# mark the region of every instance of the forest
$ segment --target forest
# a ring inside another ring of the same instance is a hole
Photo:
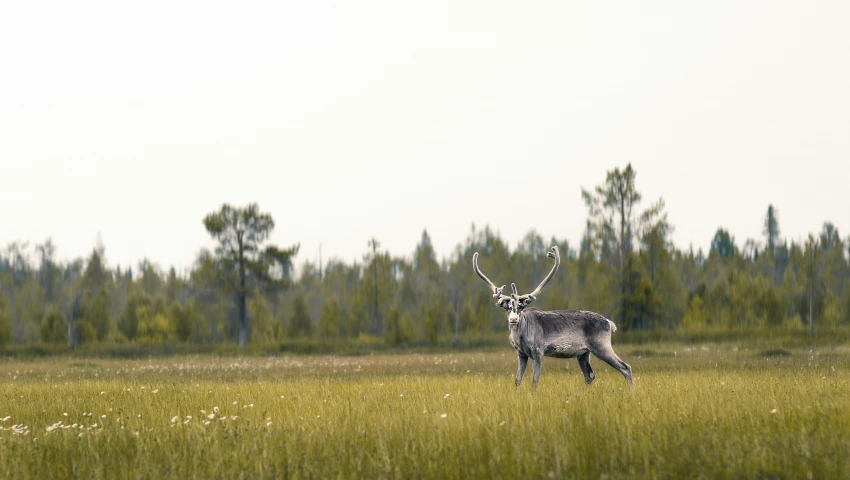
[[[408,256],[391,256],[375,238],[365,245],[362,262],[297,263],[298,245],[278,246],[267,242],[275,220],[255,203],[243,206],[222,205],[200,220],[218,246],[213,250],[201,250],[187,275],[143,259],[135,266],[107,266],[105,246],[98,242],[87,257],[63,263],[56,259],[57,246],[48,238],[39,243],[16,241],[0,250],[0,344],[6,347],[39,345],[65,349],[104,344],[290,345],[301,341],[395,346],[503,342],[506,319],[472,269],[472,253],[480,252],[480,268],[498,283],[512,282],[529,290],[545,276],[552,264],[546,256],[549,246],[559,246],[562,266],[534,306],[544,309],[579,309],[596,311],[612,319],[626,336],[658,337],[721,336],[731,333],[788,332],[803,337],[850,328],[850,236],[843,239],[830,221],[801,241],[789,241],[781,236],[779,211],[771,205],[766,205],[762,238],[739,241],[722,226],[715,231],[708,252],[679,249],[670,239],[674,226],[668,221],[663,200],[645,202],[636,186],[636,170],[630,165],[607,172],[604,182],[581,193],[587,209],[586,229],[578,245],[561,238],[544,239],[533,229],[512,249],[491,226],[473,226],[448,258],[438,259],[426,230]]]

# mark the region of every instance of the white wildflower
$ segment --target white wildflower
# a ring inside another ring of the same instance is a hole
[[[216,414],[212,413],[207,416],[207,417],[210,421],[211,420],[215,418],[215,415]]]
[[[176,423],[179,419],[179,417],[178,416],[174,416],[171,420],[172,425],[173,424]]]
[[[444,395],[444,399],[446,399],[451,395],[448,393]]]
[[[447,413],[446,415],[445,413],[440,416],[442,418],[447,418]]]

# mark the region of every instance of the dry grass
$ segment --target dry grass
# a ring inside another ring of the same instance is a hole
[[[540,389],[532,390],[529,377],[519,390],[514,389],[515,356],[507,349],[502,353],[345,357],[172,358],[146,361],[73,360],[0,363],[0,421],[0,455],[0,478],[214,478],[299,477],[468,478],[473,477],[650,478],[849,478],[850,474],[850,349],[835,347],[816,351],[790,350],[779,356],[718,346],[690,348],[672,345],[615,348],[634,369],[637,387],[629,389],[618,373],[594,358],[597,382],[587,388],[575,361],[546,359]]]

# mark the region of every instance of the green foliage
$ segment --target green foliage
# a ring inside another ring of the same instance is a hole
[[[0,299],[6,303],[0,316],[0,341],[21,347],[40,343],[78,345],[125,343],[205,344],[222,348],[232,342],[315,351],[325,348],[381,348],[397,344],[406,346],[484,345],[497,337],[505,344],[506,318],[471,267],[472,255],[478,251],[481,268],[499,286],[515,283],[522,294],[534,289],[552,266],[544,253],[554,244],[562,251],[562,266],[532,306],[547,310],[574,308],[596,311],[619,323],[622,337],[648,335],[734,335],[757,332],[761,336],[784,331],[812,335],[820,328],[830,332],[850,323],[850,239],[843,239],[834,224],[826,222],[804,242],[781,239],[776,207],[768,205],[762,243],[749,238],[739,250],[731,233],[719,227],[711,240],[708,258],[698,248],[678,249],[671,242],[672,230],[661,199],[643,210],[632,165],[607,171],[604,183],[582,193],[588,209],[587,228],[575,251],[565,239],[547,239],[531,228],[513,248],[491,228],[472,225],[468,235],[448,257],[438,258],[427,230],[407,254],[391,255],[374,238],[369,241],[361,262],[347,263],[332,259],[326,264],[303,261],[297,278],[292,277],[292,262],[298,245],[285,250],[267,243],[275,223],[253,203],[242,209],[226,205],[204,217],[204,225],[217,244],[214,252],[202,250],[186,275],[144,259],[127,269],[107,265],[104,247],[99,242],[88,257],[58,262],[51,239],[37,245],[31,256],[26,242],[14,242],[0,251]]]
[[[148,310],[142,316],[138,326],[138,340],[142,342],[149,342],[154,343],[171,341],[174,337],[174,329],[168,317],[163,313],[156,313],[152,315]]]
[[[134,292],[126,300],[122,314],[118,321],[118,329],[128,340],[134,340],[138,334],[139,317],[144,314],[152,308],[152,302],[149,296],[141,292]]]
[[[703,305],[703,301],[699,296],[695,295],[690,300],[688,309],[683,317],[681,325],[683,329],[688,330],[686,329],[702,328],[706,326],[706,314]]]
[[[350,314],[346,313],[343,314],[341,321],[342,330],[344,335],[349,338],[354,338],[358,337],[363,329],[368,320],[366,311],[363,306],[362,302],[354,301],[350,303],[352,310]]]
[[[20,314],[22,327],[21,332],[21,339],[26,342],[33,342],[38,340],[39,335],[37,327],[41,319],[45,315],[46,301],[44,290],[34,275],[29,280],[24,283],[19,293],[16,297],[17,309]]]
[[[98,339],[98,333],[94,326],[86,320],[79,320],[74,326],[74,333],[78,343],[81,344],[88,344],[95,343]]]
[[[0,345],[4,345],[8,343],[12,340],[12,332],[10,319],[8,314],[6,313],[7,303],[6,299],[0,294]]]
[[[248,300],[248,310],[250,314],[251,322],[251,330],[250,334],[252,343],[266,343],[274,340],[274,320],[265,300],[263,297],[259,296]]]
[[[420,318],[424,326],[426,340],[432,345],[437,343],[442,329],[442,312],[441,312],[434,308],[425,308],[423,307],[420,313]]]
[[[716,255],[725,258],[738,254],[738,250],[734,241],[734,237],[730,235],[728,231],[722,228],[718,228],[711,242],[709,256]]]
[[[293,312],[289,324],[289,336],[293,338],[297,338],[311,335],[313,331],[313,326],[304,297],[300,295],[295,297]]]
[[[41,322],[40,332],[40,337],[43,342],[56,344],[67,343],[67,319],[60,309],[54,306],[48,310]]]
[[[655,292],[647,274],[639,274],[630,275],[631,281],[628,288],[630,295],[625,303],[626,309],[623,317],[629,326],[640,328],[648,328],[652,317],[660,311],[662,305],[662,301]]]
[[[409,316],[405,314],[401,314],[397,308],[391,308],[388,312],[386,320],[386,330],[384,336],[386,342],[391,345],[398,345],[408,343],[414,339],[414,328],[411,320]]]
[[[112,321],[109,312],[109,305],[110,301],[109,296],[105,288],[101,288],[94,291],[89,291],[84,294],[83,299],[81,315],[85,319],[86,323],[94,329],[97,340],[103,340],[109,333],[112,325]]]
[[[662,198],[641,213],[637,209],[642,197],[635,186],[636,172],[628,163],[624,171],[617,168],[607,172],[605,183],[596,187],[592,192],[582,188],[582,196],[588,209],[588,216],[586,240],[590,249],[604,262],[612,263],[613,258],[618,258],[620,276],[618,317],[627,325],[648,326],[649,317],[662,307],[653,292],[654,285],[642,279],[642,273],[635,269],[632,256],[634,240],[642,238],[654,271],[656,261],[664,250],[664,242],[671,229],[667,221]]]
[[[485,335],[491,331],[491,309],[497,307],[494,307],[488,303],[487,304],[483,303],[479,305],[469,332],[474,337]],[[499,311],[500,317],[504,317],[505,324],[507,324],[507,319],[502,315],[503,311]]]
[[[345,323],[338,299],[332,295],[323,308],[320,315],[318,329],[318,334],[319,338],[326,340],[338,337],[340,323]]]
[[[193,305],[189,304],[182,306],[175,303],[170,308],[170,315],[173,325],[172,330],[177,340],[183,342],[188,342],[198,330],[199,322]]]
[[[104,263],[104,249],[102,245],[98,244],[89,257],[82,279],[82,301],[79,307],[79,317],[83,320],[78,327],[80,343],[88,343],[106,338],[112,327],[112,320],[110,314],[110,298],[109,291],[111,276]],[[96,338],[91,338],[89,328],[93,330]]]
[[[459,333],[464,334],[471,331],[475,325],[475,313],[469,303],[464,303],[459,316]]]
[[[850,288],[845,292],[844,299],[843,303],[845,308],[843,309],[844,313],[843,320],[844,324],[850,325]]]
[[[627,252],[630,248],[630,238],[637,233],[634,206],[641,201],[642,197],[635,187],[636,171],[628,163],[626,167],[622,172],[619,168],[607,172],[605,183],[597,186],[591,191],[582,188],[582,196],[588,210],[588,226],[593,235],[592,239],[595,243],[595,249],[601,253],[618,252],[619,263],[621,267],[625,264]]]
[[[773,205],[769,205],[765,218],[763,231],[767,244],[768,252],[774,254],[776,246],[778,243],[780,232],[777,215],[777,211]]]
[[[371,319],[371,325],[365,326],[370,333],[380,334],[385,328],[382,322],[386,304],[396,286],[392,273],[392,261],[388,253],[377,251],[381,244],[374,238],[369,241],[370,252],[364,256],[364,271],[360,282],[361,300]]]
[[[208,214],[202,222],[210,235],[219,242],[216,251],[215,261],[209,264],[216,270],[214,274],[218,279],[216,284],[223,291],[234,295],[238,312],[240,346],[244,346],[247,340],[247,296],[255,289],[266,289],[288,285],[291,268],[291,259],[298,251],[298,244],[284,250],[276,245],[265,244],[275,225],[270,214],[261,212],[257,204],[253,203],[243,208],[233,207],[224,203],[219,211]]]

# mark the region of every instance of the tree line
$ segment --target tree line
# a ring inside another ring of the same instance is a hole
[[[60,263],[52,239],[31,246],[26,242],[13,242],[0,251],[0,344],[61,344],[70,348],[99,342],[124,343],[266,344],[302,338],[330,341],[385,342],[389,344],[435,343],[486,337],[506,330],[504,315],[472,271],[472,253],[480,251],[480,266],[497,282],[536,286],[551,266],[545,254],[555,244],[563,252],[561,268],[534,306],[545,309],[583,309],[596,311],[614,320],[623,331],[715,331],[793,328],[813,334],[815,328],[850,326],[850,237],[843,239],[830,221],[802,242],[782,238],[778,210],[769,204],[763,221],[763,238],[738,243],[730,231],[718,227],[707,252],[674,247],[670,238],[673,230],[661,198],[645,206],[636,184],[636,171],[629,165],[608,172],[603,184],[581,191],[588,213],[585,231],[578,245],[555,237],[547,241],[533,229],[513,249],[490,227],[472,227],[448,258],[438,259],[426,230],[409,256],[391,256],[374,237],[366,244],[362,262],[301,263],[296,279],[292,272],[299,245],[281,247],[267,242],[275,221],[256,204],[240,207],[225,204],[201,220],[217,246],[212,250],[202,250],[185,276],[144,259],[134,266],[109,268],[105,262],[105,248],[99,240],[88,257]]]

